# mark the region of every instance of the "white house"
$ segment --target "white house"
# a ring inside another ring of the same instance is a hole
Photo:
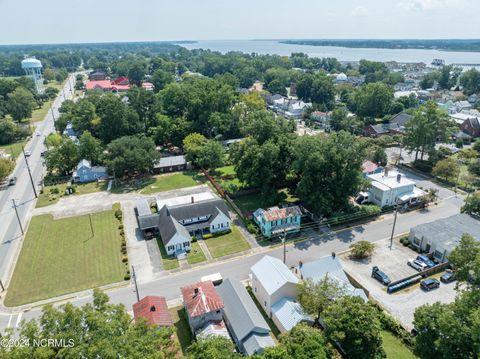
[[[309,321],[309,319],[303,312],[300,306],[296,301],[297,295],[297,286],[299,280],[288,268],[283,262],[276,258],[266,255],[251,268],[252,289],[255,296],[264,310],[282,332],[288,331],[299,322],[304,321]]]
[[[397,204],[415,203],[419,198],[425,194],[423,191],[415,187],[415,182],[407,178],[402,174],[396,171],[390,171],[386,168],[384,172],[367,175],[367,179],[371,180],[371,186],[369,190],[369,200],[381,207],[390,206]]]

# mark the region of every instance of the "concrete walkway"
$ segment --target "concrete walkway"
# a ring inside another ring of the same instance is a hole
[[[199,240],[197,242],[205,255],[208,261],[212,260],[213,258],[213,257],[210,252],[207,245],[205,244],[203,239]]]

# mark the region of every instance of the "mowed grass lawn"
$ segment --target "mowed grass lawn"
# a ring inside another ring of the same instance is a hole
[[[195,186],[204,183],[206,179],[198,174],[197,172],[187,171],[186,172],[153,176],[145,179],[137,179],[124,182],[113,186],[111,191],[114,193],[125,193],[135,191],[144,194],[154,194],[154,193]]]
[[[115,218],[113,209],[93,214],[54,220],[51,215],[33,216],[24,241],[22,250],[13,275],[5,300],[5,306],[16,306],[107,284],[122,281],[124,277],[125,271],[121,251],[121,239],[118,228],[120,222]]]
[[[53,204],[57,203],[61,197],[67,197],[73,195],[79,195],[97,192],[102,191],[106,191],[108,186],[108,182],[102,182],[100,183],[95,181],[90,183],[78,184],[74,184],[75,193],[69,195],[65,195],[65,191],[67,187],[68,183],[61,183],[56,185],[46,186],[44,187],[42,192],[39,193],[36,205],[36,208],[44,207]],[[55,188],[59,190],[57,195],[54,190]]]
[[[387,331],[382,331],[381,334],[383,341],[383,347],[386,353],[388,359],[413,359],[417,358],[409,348],[403,344],[401,340],[393,335],[393,334]]]
[[[251,247],[237,227],[232,224],[232,230],[230,233],[222,235],[215,237],[209,238],[204,241],[213,257],[216,258],[247,250]]]
[[[20,141],[12,143],[5,145],[0,145],[0,152],[3,152],[7,154],[12,155],[12,158],[15,159],[22,153],[22,149],[21,146],[26,143],[26,139],[25,141]]]
[[[164,270],[168,270],[175,269],[179,267],[179,263],[177,258],[172,256],[168,256],[161,238],[159,235],[158,237],[156,237],[157,242],[161,255],[162,266]]]
[[[206,261],[206,257],[201,248],[198,242],[192,242],[191,245],[191,249],[189,253],[187,255],[187,262],[190,264],[194,264]]]

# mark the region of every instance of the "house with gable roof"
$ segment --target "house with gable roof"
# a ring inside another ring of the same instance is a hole
[[[95,181],[99,179],[106,178],[108,177],[108,175],[106,167],[100,166],[92,166],[90,162],[86,159],[82,159],[77,166],[76,170],[72,173],[72,181],[79,183],[91,182]]]
[[[269,237],[283,233],[297,233],[300,229],[302,213],[298,206],[293,206],[281,208],[275,206],[265,210],[261,208],[257,209],[253,214],[253,218],[264,236]]]
[[[221,298],[218,294],[211,280],[204,282],[200,282],[181,288],[182,298],[190,328],[193,334],[207,326],[212,322],[217,322],[223,320],[222,310],[224,306],[223,300]]]
[[[173,322],[169,311],[167,306],[166,299],[160,296],[146,296],[136,303],[133,306],[134,319],[137,321],[140,318],[144,318],[150,326],[164,327],[168,327],[173,326]]]

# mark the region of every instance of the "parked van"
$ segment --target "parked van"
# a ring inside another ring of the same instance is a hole
[[[220,273],[215,273],[213,274],[201,277],[201,280],[202,282],[207,281],[212,281],[212,282],[214,286],[220,285],[223,281],[223,279]]]

